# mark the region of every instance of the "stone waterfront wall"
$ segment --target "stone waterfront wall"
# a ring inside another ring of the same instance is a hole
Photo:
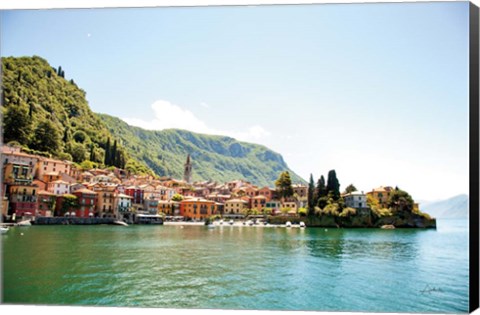
[[[65,217],[37,217],[33,223],[36,225],[88,225],[109,224],[113,224],[114,220],[113,218],[87,218]]]

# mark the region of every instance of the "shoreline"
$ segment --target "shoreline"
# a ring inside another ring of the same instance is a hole
[[[245,224],[244,226],[243,222],[235,222],[232,225],[225,221],[222,225],[218,222],[214,222],[212,225],[215,227],[242,227],[265,228],[277,228],[279,227],[286,228],[288,227],[284,224],[266,224],[268,225],[261,224],[251,225]],[[177,222],[169,221],[164,221],[163,225],[176,226],[206,226],[204,222],[183,222],[175,221]],[[288,228],[300,228],[300,224],[293,224]]]

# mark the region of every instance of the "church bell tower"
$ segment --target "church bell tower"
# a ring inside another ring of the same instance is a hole
[[[192,167],[190,157],[190,153],[189,155],[188,153],[186,162],[184,166],[184,178],[183,178],[185,182],[190,183],[191,181],[191,177]]]

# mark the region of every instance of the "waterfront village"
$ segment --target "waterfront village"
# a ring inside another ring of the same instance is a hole
[[[25,153],[18,147],[2,146],[3,177],[2,182],[2,212],[3,222],[17,222],[46,218],[97,219],[110,219],[133,223],[152,223],[168,221],[204,221],[214,217],[231,220],[244,220],[249,217],[276,216],[284,217],[305,215],[308,199],[308,186],[303,184],[292,184],[293,192],[292,197],[280,198],[277,190],[270,187],[258,187],[244,180],[236,180],[224,183],[208,181],[200,182],[191,182],[192,170],[192,162],[189,154],[184,165],[184,178],[180,180],[174,178],[130,175],[124,170],[112,167],[107,169],[81,169],[72,162],[59,160]],[[367,210],[367,195],[375,198],[380,205],[385,205],[393,188],[381,186],[366,193],[355,191],[341,194],[346,206],[361,211]]]

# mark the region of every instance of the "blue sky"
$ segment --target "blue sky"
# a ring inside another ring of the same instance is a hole
[[[332,4],[283,6],[53,10],[3,11],[1,17],[1,56],[40,55],[55,67],[62,66],[68,79],[72,78],[85,91],[92,110],[117,116],[132,124],[152,129],[181,128],[204,133],[229,135],[245,141],[263,144],[282,154],[290,167],[307,180],[311,172],[315,179],[335,168],[343,189],[352,182],[361,190],[368,191],[381,185],[396,185],[410,192],[415,199],[434,200],[468,192],[468,2],[438,3]]]

